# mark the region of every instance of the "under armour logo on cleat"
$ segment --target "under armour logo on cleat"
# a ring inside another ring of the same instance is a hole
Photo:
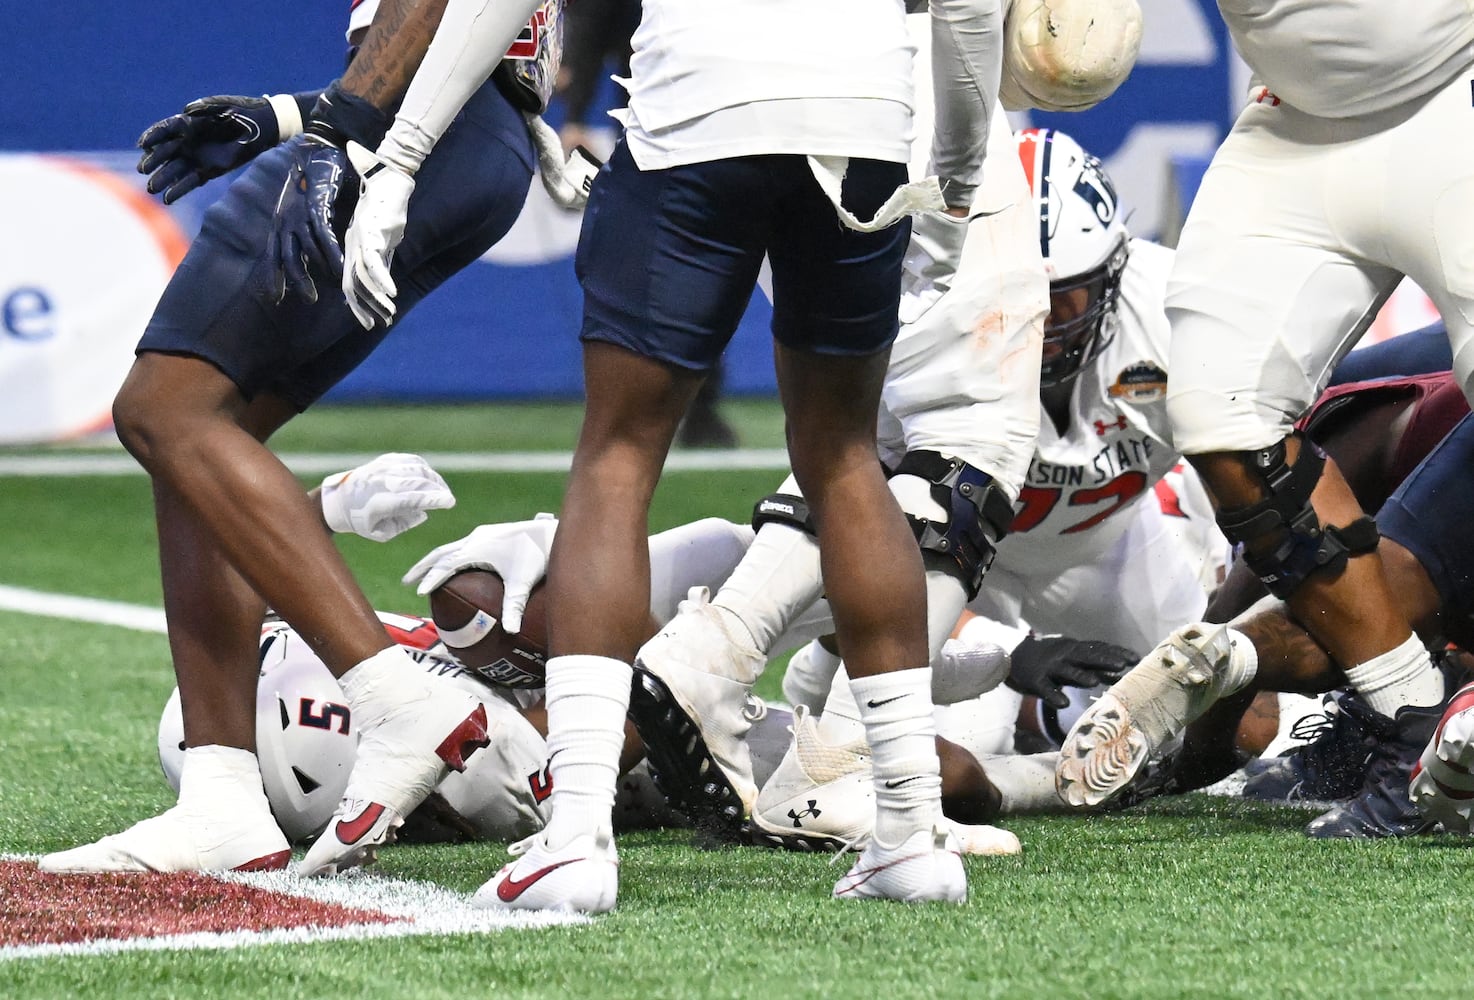
[[[807,803],[807,808],[801,811],[789,810],[787,815],[793,822],[794,828],[800,828],[802,825],[801,819],[811,817],[817,818],[822,814],[822,810],[818,809],[816,800],[810,799]]]

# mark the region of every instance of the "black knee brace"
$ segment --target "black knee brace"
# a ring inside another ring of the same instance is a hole
[[[1321,525],[1309,499],[1324,469],[1325,454],[1315,443],[1300,435],[1301,450],[1293,467],[1285,462],[1285,442],[1251,454],[1251,460],[1270,495],[1266,499],[1244,507],[1220,510],[1218,521],[1229,542],[1244,546],[1244,560],[1273,595],[1287,599],[1312,573],[1327,572],[1336,575],[1343,571],[1350,555],[1375,550],[1380,536],[1374,520],[1366,515],[1343,527]],[[1249,548],[1254,542],[1273,541],[1276,535],[1279,539],[1268,552],[1251,553]]]
[[[930,482],[932,498],[949,513],[947,523],[941,523],[906,514],[921,549],[950,557],[961,569],[970,599],[978,595],[985,572],[995,557],[997,544],[1007,533],[1014,517],[1013,505],[992,477],[961,460],[930,451],[906,453],[893,475],[915,475]]]

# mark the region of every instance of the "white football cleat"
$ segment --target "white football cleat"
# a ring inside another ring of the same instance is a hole
[[[1409,788],[1410,799],[1425,819],[1438,822],[1448,832],[1465,834],[1474,833],[1474,683],[1464,687],[1454,695],[1439,722],[1431,739],[1411,773]]]
[[[1241,651],[1241,663],[1233,659],[1245,642],[1237,641],[1228,626],[1197,623],[1177,629],[1082,714],[1062,745],[1055,783],[1059,796],[1068,804],[1077,808],[1099,806],[1128,785],[1148,759],[1217,700],[1246,683],[1258,663],[1251,648]]]
[[[378,847],[392,840],[404,820],[451,770],[464,771],[466,756],[488,744],[486,709],[479,699],[448,680],[431,674],[402,673],[388,677],[359,697],[352,707],[359,736],[357,758],[341,802],[328,824],[296,868],[299,874],[310,876],[333,874],[375,861]]]
[[[958,843],[950,831],[940,827],[918,831],[894,848],[887,848],[873,841],[866,847],[849,871],[834,887],[833,897],[837,899],[884,899],[911,902],[935,901],[961,903],[967,899],[967,884]]]
[[[472,905],[483,908],[560,911],[596,914],[613,910],[617,899],[618,873],[617,853],[610,833],[603,832],[579,837],[557,850],[548,848],[541,833],[512,845],[508,851],[518,859],[505,865],[472,896]]]
[[[801,704],[793,709],[792,740],[784,757],[759,794],[752,815],[750,838],[753,844],[809,851],[833,851],[868,840],[873,829],[876,805],[869,745],[861,738],[835,747],[823,742],[814,717]]]
[[[677,616],[639,650],[634,663],[635,679],[628,713],[641,734],[656,782],[675,808],[684,813],[710,834],[737,840],[758,796],[746,737],[752,721],[747,712],[748,694],[767,662],[764,654],[753,648],[740,623],[731,614],[710,605],[708,588],[697,587],[680,604]]]
[[[37,865],[41,872],[174,872],[275,871],[287,867],[291,853],[288,842],[270,815],[241,815],[240,810],[223,809],[210,816],[177,805],[162,814],[146,819],[119,833],[103,837],[99,841],[42,857]]]

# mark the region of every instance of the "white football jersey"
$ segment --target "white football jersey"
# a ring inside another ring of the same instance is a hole
[[[1021,491],[1011,532],[999,545],[996,566],[1066,567],[1093,559],[1111,547],[1131,519],[1123,513],[1142,497],[1154,500],[1154,486],[1181,458],[1173,446],[1165,406],[1167,375],[1166,365],[1169,329],[1162,305],[1173,253],[1169,248],[1133,238],[1121,284],[1115,337],[1075,378],[1067,429],[1061,435],[1048,415],[1042,417],[1035,452]]]
[[[1417,0],[1408,4],[1383,0],[1219,0],[1219,7],[1238,50],[1254,72],[1256,81],[1290,106],[1319,117],[1342,118],[1384,110],[1438,90],[1474,62],[1474,11],[1467,0]]]

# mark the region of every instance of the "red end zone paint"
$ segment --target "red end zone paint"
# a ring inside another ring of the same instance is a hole
[[[42,874],[31,861],[0,861],[0,948],[22,946],[161,937],[171,935],[338,927],[393,923],[397,918],[378,911],[341,906],[190,873],[86,874]]]

